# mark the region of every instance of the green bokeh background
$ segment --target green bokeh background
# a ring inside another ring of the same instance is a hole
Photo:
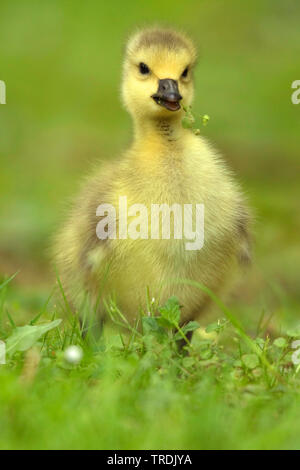
[[[291,103],[291,83],[300,77],[300,4],[295,0],[254,0],[250,1],[224,0],[120,1],[115,2],[64,0],[2,0],[0,19],[0,79],[7,83],[7,104],[0,107],[0,275],[7,275],[21,269],[15,283],[21,295],[19,304],[15,299],[15,309],[31,310],[44,299],[52,283],[47,253],[49,241],[59,222],[63,202],[76,191],[81,177],[96,159],[114,158],[130,143],[132,123],[120,103],[120,82],[123,44],[127,36],[137,27],[156,23],[186,30],[195,40],[201,52],[196,74],[195,112],[210,114],[211,120],[203,132],[212,140],[238,175],[256,215],[256,238],[254,266],[235,301],[256,319],[262,307],[273,314],[278,322],[297,321],[300,301],[299,276],[300,254],[299,179],[300,107]]]

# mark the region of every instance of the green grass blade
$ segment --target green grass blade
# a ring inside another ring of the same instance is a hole
[[[1,285],[0,283],[0,290],[1,290],[11,282],[16,276],[20,271],[19,270],[16,272],[11,276],[3,282],[2,283]]]

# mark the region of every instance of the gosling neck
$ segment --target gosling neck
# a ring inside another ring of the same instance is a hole
[[[134,129],[135,145],[140,146],[149,143],[163,147],[178,147],[182,141],[185,129],[184,130],[181,124],[181,113],[176,114],[176,116],[144,119],[138,119],[134,120]]]

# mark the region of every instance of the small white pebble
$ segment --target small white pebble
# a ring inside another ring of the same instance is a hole
[[[82,359],[83,355],[83,353],[82,348],[76,345],[72,345],[67,348],[64,353],[64,359],[68,362],[72,364],[79,364]]]

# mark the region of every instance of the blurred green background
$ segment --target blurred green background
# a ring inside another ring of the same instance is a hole
[[[298,321],[300,299],[299,278],[300,250],[299,181],[300,107],[291,103],[291,83],[300,77],[300,4],[295,0],[253,0],[249,2],[230,0],[116,1],[112,2],[52,0],[2,0],[0,19],[0,79],[7,83],[7,105],[0,105],[0,275],[7,275],[21,269],[15,281],[14,303],[16,311],[32,310],[44,300],[53,282],[47,254],[49,242],[59,223],[64,201],[76,191],[81,177],[97,159],[114,158],[130,143],[132,123],[120,103],[120,82],[123,44],[127,36],[137,27],[156,23],[186,30],[195,40],[201,53],[196,75],[195,111],[209,114],[211,119],[204,132],[220,150],[241,181],[256,215],[256,237],[254,266],[235,299],[237,306],[242,305],[244,315],[249,309],[256,322],[262,308],[273,314],[279,324],[287,320]]]

